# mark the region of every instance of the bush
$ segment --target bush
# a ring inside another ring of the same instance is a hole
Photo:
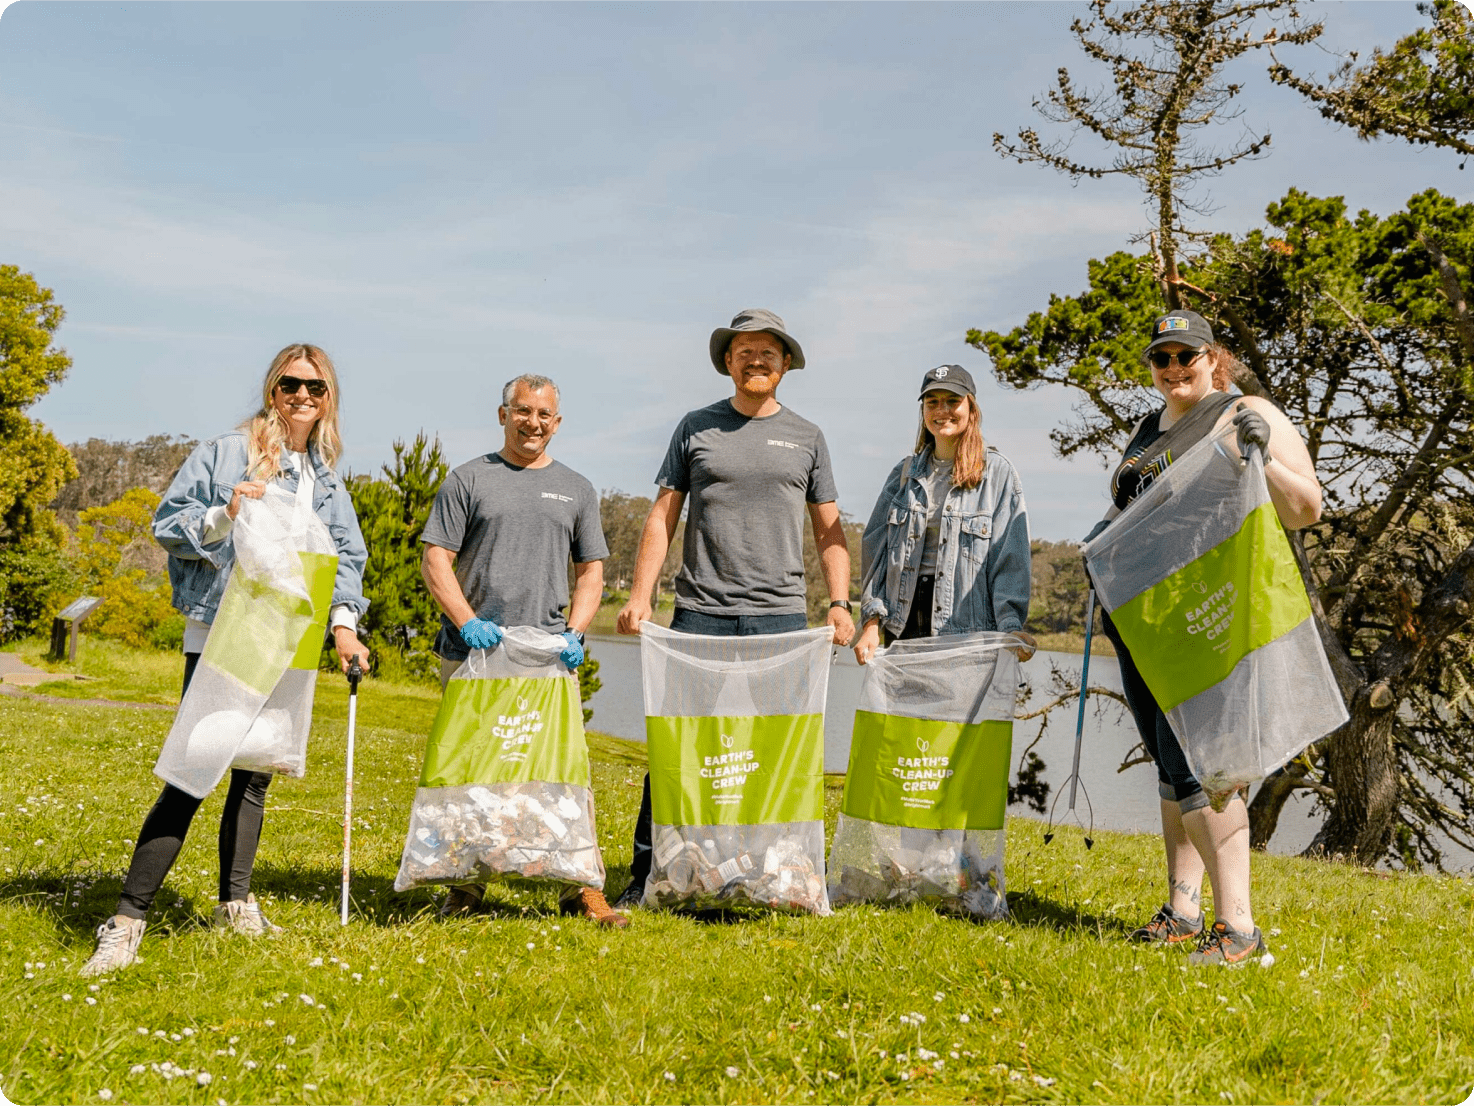
[[[0,551],[0,641],[38,634],[45,634],[54,615],[77,591],[77,575],[70,559],[61,549],[40,549],[24,551],[8,549]]]
[[[81,511],[76,535],[78,576],[84,590],[105,600],[88,622],[89,629],[102,636],[112,637],[138,647],[153,645],[157,633],[164,632],[167,639],[172,632],[162,628],[176,617],[170,601],[170,589],[166,580],[152,579],[144,567],[130,567],[153,551],[151,522],[160,497],[145,487],[130,489],[111,504]],[[181,621],[178,632],[181,642],[183,629]]]

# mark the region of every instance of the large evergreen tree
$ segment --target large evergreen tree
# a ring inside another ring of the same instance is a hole
[[[1294,190],[1267,210],[1267,226],[1238,237],[1217,235],[1182,279],[1202,292],[1198,306],[1219,323],[1232,310],[1251,342],[1223,326],[1223,341],[1253,367],[1260,386],[1302,430],[1327,492],[1323,521],[1303,532],[1302,559],[1332,663],[1353,716],[1349,724],[1266,781],[1250,805],[1254,843],[1266,844],[1287,796],[1298,787],[1316,792],[1329,812],[1315,848],[1373,863],[1390,853],[1410,864],[1438,861],[1437,831],[1469,847],[1474,776],[1469,757],[1474,726],[1474,640],[1467,615],[1474,598],[1474,403],[1463,384],[1474,358],[1455,338],[1461,323],[1442,291],[1442,274],[1421,243],[1436,238],[1462,275],[1474,264],[1474,209],[1431,191],[1413,197],[1405,210],[1384,219]],[[968,340],[991,355],[999,381],[1019,389],[1060,383],[1082,396],[1077,422],[1054,432],[1057,449],[1115,455],[1134,420],[1157,401],[1139,356],[1143,333],[1162,304],[1150,257],[1119,254],[1089,264],[1090,289],[1076,297],[1058,297],[1009,333],[971,331]]]
[[[64,484],[77,474],[70,454],[53,435],[24,413],[65,377],[71,363],[66,351],[53,345],[53,337],[65,314],[50,290],[39,285],[33,276],[11,265],[0,265],[0,546],[13,549],[54,544],[61,537],[57,522],[47,507]]]

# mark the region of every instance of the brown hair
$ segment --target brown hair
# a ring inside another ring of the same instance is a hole
[[[1228,392],[1233,385],[1237,372],[1245,366],[1222,344],[1214,343],[1208,347],[1214,359],[1212,386],[1217,391]]]
[[[980,484],[986,465],[986,444],[981,432],[981,413],[974,396],[968,395],[963,397],[970,416],[968,425],[964,431],[958,445],[954,463],[952,481],[954,486],[966,488],[976,487]],[[934,435],[926,428],[923,418],[914,448],[915,455],[928,448],[935,449]]]
[[[263,382],[261,409],[241,427],[248,437],[248,472],[254,479],[269,480],[282,476],[281,449],[289,440],[288,426],[272,404],[272,397],[280,379],[295,361],[305,360],[315,368],[329,387],[322,401],[322,414],[308,435],[308,444],[316,446],[316,454],[332,470],[341,452],[338,423],[338,379],[332,362],[324,350],[312,344],[296,343],[283,348],[273,359]]]

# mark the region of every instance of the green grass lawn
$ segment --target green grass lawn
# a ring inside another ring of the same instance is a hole
[[[207,801],[151,919],[139,965],[91,986],[74,973],[92,950],[92,930],[114,907],[133,837],[159,786],[149,771],[171,718],[169,713],[0,699],[0,755],[6,768],[0,806],[0,1089],[14,1102],[720,1102],[1461,1102],[1474,1084],[1474,976],[1465,944],[1474,916],[1469,880],[1376,872],[1255,854],[1256,909],[1278,959],[1271,968],[1188,969],[1183,951],[1134,948],[1123,937],[1162,900],[1160,845],[1154,837],[1100,833],[1093,851],[1067,831],[1045,847],[1038,822],[1012,820],[1007,862],[1014,922],[977,925],[918,909],[843,909],[828,919],[767,916],[705,918],[638,912],[627,932],[605,932],[556,914],[551,890],[495,887],[493,916],[440,923],[433,894],[391,892],[435,691],[375,680],[360,692],[353,919],[345,929],[337,922],[346,692],[341,679],[323,678],[307,779],[274,782],[254,887],[285,934],[253,942],[202,927],[215,898],[220,792]],[[644,748],[601,735],[593,739],[594,779],[612,892],[625,884]],[[134,666],[150,695],[167,691],[150,657]],[[841,792],[827,791],[831,830]]]

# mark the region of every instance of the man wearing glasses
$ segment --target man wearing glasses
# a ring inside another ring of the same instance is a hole
[[[696,634],[749,635],[791,632],[807,628],[802,528],[807,508],[831,601],[827,619],[837,645],[848,645],[854,633],[849,604],[850,558],[840,519],[827,444],[820,428],[778,403],[775,392],[786,371],[804,368],[804,353],[776,313],[750,308],[710,335],[709,356],[716,371],[731,378],[735,394],[685,416],[675,430],[656,480],[659,490],[642,532],[629,601],[618,616],[617,632],[638,635],[640,623],[652,617],[652,592],[686,499],[691,499],[671,630]],[[639,904],[650,868],[652,827],[650,782],[647,774],[635,832],[630,884],[615,903],[619,909]]]
[[[506,383],[497,416],[505,432],[502,448],[453,469],[437,494],[423,533],[422,574],[443,615],[433,651],[442,659],[442,685],[474,648],[493,649],[501,640],[503,627],[522,624],[565,636],[568,644],[561,657],[571,670],[584,662],[583,635],[602,599],[604,559],[609,555],[601,527],[598,496],[589,481],[548,455],[547,446],[560,424],[558,387],[548,378],[527,373]],[[628,919],[610,909],[601,892],[584,888],[578,892],[577,911],[604,925],[625,926]],[[484,888],[471,885],[451,889],[443,914],[470,913],[479,904]],[[575,581],[570,603],[566,568],[572,557]]]

